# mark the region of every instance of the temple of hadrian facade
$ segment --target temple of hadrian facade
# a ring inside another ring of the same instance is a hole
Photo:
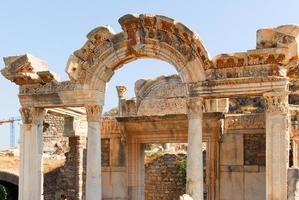
[[[275,200],[298,199],[298,190],[296,186],[299,179],[299,133],[298,129],[299,111],[298,80],[299,42],[299,26],[285,25],[274,28],[264,28],[257,31],[256,48],[245,52],[221,54],[211,58],[198,35],[182,24],[168,17],[156,15],[126,15],[118,19],[123,31],[117,34],[109,27],[97,27],[87,34],[87,41],[82,47],[71,54],[67,63],[66,70],[70,80],[60,82],[54,72],[49,70],[46,62],[28,54],[3,58],[6,66],[2,71],[2,75],[19,86],[20,112],[22,116],[20,139],[20,163],[18,175],[19,200],[40,200],[45,198],[43,163],[43,134],[45,127],[45,115],[59,117],[63,123],[63,135],[68,138],[69,148],[64,166],[64,176],[56,179],[53,184],[58,187],[52,193],[55,199],[60,199],[61,195],[73,200],[151,200],[145,198],[144,152],[146,144],[161,143],[187,143],[186,187],[184,193],[189,195],[194,200]],[[170,63],[177,71],[178,75],[162,76],[152,80],[139,79],[135,85],[136,98],[126,99],[126,86],[117,86],[119,101],[116,115],[105,116],[102,112],[106,86],[116,70],[137,58],[156,58]]]

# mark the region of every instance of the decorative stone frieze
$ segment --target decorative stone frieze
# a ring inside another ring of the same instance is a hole
[[[226,117],[225,120],[225,130],[245,129],[264,129],[265,127],[265,118],[264,114],[252,114],[248,115],[231,115]]]
[[[110,134],[119,134],[121,131],[119,122],[114,118],[105,117],[104,119],[104,116],[101,120],[101,134],[105,135]]]
[[[172,19],[163,16],[143,14],[139,15],[133,15],[129,14],[124,16],[118,20],[124,32],[116,34],[110,28],[104,27],[99,27],[91,31],[88,35],[88,40],[81,49],[74,52],[66,70],[72,80],[84,85],[94,88],[96,87],[93,80],[98,79],[102,80],[106,82],[111,78],[115,70],[123,64],[141,57],[148,57],[161,59],[175,66],[185,82],[199,81],[205,79],[204,74],[204,69],[209,69],[212,64],[209,56],[198,35],[193,32],[182,24]],[[194,70],[196,68],[199,70]]]
[[[86,109],[87,121],[92,122],[96,122],[100,121],[102,110],[102,106],[96,105],[86,105],[85,107]]]
[[[20,95],[35,95],[50,94],[57,93],[65,91],[73,91],[81,88],[80,85],[70,81],[65,81],[63,82],[52,82],[42,85],[38,84],[30,85],[24,85],[20,87],[19,92]]]
[[[265,109],[267,113],[274,113],[287,114],[288,112],[288,98],[289,92],[283,91],[279,91],[281,92],[270,92],[266,93],[263,95],[265,100]]]

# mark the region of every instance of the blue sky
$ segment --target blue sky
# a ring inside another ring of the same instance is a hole
[[[161,1],[155,0],[132,0],[86,1],[36,0],[20,1],[11,0],[0,2],[0,57],[11,55],[22,54],[27,52],[47,61],[50,69],[58,73],[63,81],[68,78],[64,71],[68,57],[74,51],[82,46],[86,39],[85,35],[96,26],[107,25],[111,26],[117,33],[121,30],[117,19],[127,13],[153,13],[168,16],[181,22],[200,35],[211,56],[219,54],[247,50],[255,47],[255,36],[257,28],[278,26],[284,24],[299,24],[299,0],[242,0],[212,0],[208,1],[192,0],[165,0]],[[142,59],[128,64],[117,72],[110,82],[106,96],[105,110],[108,110],[117,104],[115,85],[123,84],[129,86],[129,96],[133,96],[134,82],[141,78],[148,78],[175,73],[174,68],[168,64],[158,60]],[[0,119],[5,119],[12,116],[19,116],[19,105],[17,96],[18,88],[0,75]],[[9,125],[0,125],[0,149],[6,148],[9,144]],[[4,62],[0,61],[0,67],[4,66]]]

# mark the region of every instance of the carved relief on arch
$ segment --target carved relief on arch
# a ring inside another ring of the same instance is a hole
[[[67,71],[71,79],[76,81],[82,84],[89,85],[92,80],[96,77],[107,82],[113,74],[112,72],[124,64],[141,57],[155,58],[163,60],[175,66],[178,72],[181,73],[184,82],[195,82],[205,80],[205,75],[204,70],[211,68],[212,64],[207,51],[200,40],[199,36],[182,24],[177,22],[173,19],[157,15],[125,15],[118,20],[124,31],[116,35],[110,27],[100,27],[93,30],[87,35],[88,39],[82,48],[74,52],[73,59],[74,62],[68,62]],[[87,77],[87,75],[92,75],[92,77]]]

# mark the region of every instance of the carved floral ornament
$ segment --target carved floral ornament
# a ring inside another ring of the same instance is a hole
[[[119,98],[125,98],[125,97],[127,93],[127,88],[125,86],[121,85],[120,86],[116,86],[117,91]]]
[[[187,111],[189,116],[192,115],[196,115],[194,114],[199,115],[197,114],[202,115],[203,113],[203,100],[204,102],[203,98],[202,98],[196,97],[198,98],[191,98],[187,100]]]
[[[287,114],[288,112],[288,98],[289,92],[285,91],[278,92],[278,91],[276,92],[272,92],[266,93],[263,95],[265,100],[265,109],[267,112],[268,113],[276,113]]]
[[[33,123],[38,124],[42,124],[43,121],[45,116],[45,109],[41,108],[27,107],[24,107],[20,108],[20,110],[21,115],[23,124],[29,124]]]
[[[102,110],[102,106],[98,105],[86,105],[85,107],[86,109],[87,121],[92,122],[99,122],[101,117]]]

